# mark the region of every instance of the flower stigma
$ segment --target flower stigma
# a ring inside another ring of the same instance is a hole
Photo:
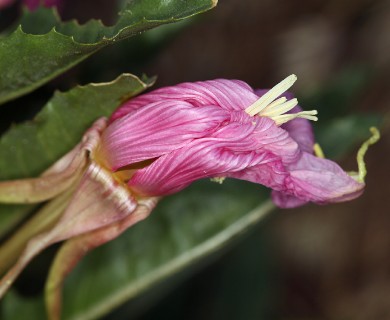
[[[371,137],[366,140],[359,149],[357,155],[358,172],[350,172],[349,175],[351,176],[357,181],[361,183],[364,183],[366,174],[367,174],[366,166],[365,164],[364,157],[370,145],[375,144],[380,138],[380,134],[379,130],[375,127],[371,127],[370,130],[372,134]]]
[[[250,106],[245,109],[245,112],[252,116],[257,115],[273,119],[278,126],[291,120],[297,118],[302,118],[314,121],[319,119],[314,115],[317,115],[317,110],[304,111],[286,114],[289,111],[299,104],[296,98],[289,100],[285,97],[278,97],[287,91],[294,84],[297,79],[296,75],[292,74],[276,85],[263,95]]]

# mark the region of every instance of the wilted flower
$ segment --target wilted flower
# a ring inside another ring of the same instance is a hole
[[[116,237],[130,226],[148,216],[160,197],[180,191],[194,181],[203,178],[211,178],[220,182],[227,178],[237,178],[265,185],[273,190],[272,199],[279,207],[295,207],[310,201],[322,204],[351,200],[363,192],[365,169],[363,159],[366,148],[380,137],[375,129],[373,137],[364,144],[358,155],[359,172],[351,175],[344,172],[337,164],[314,153],[314,140],[310,120],[317,120],[316,111],[301,111],[297,101],[287,91],[297,79],[293,74],[270,90],[254,90],[244,82],[235,80],[218,80],[183,84],[159,89],[132,99],[120,107],[112,116],[110,120],[100,119],[88,130],[79,144],[38,178],[4,182],[0,182],[0,202],[12,203],[23,202],[38,202],[54,198],[33,218],[36,222],[43,216],[51,215],[51,221],[27,224],[21,235],[28,244],[16,263],[0,282],[0,297],[6,291],[16,277],[31,259],[52,243],[68,239],[56,257],[47,284],[47,304],[54,319],[59,314],[61,295],[60,288],[66,275],[87,251]],[[4,253],[9,248],[20,250],[17,244],[22,241],[11,238],[0,253],[0,271],[15,262]]]
[[[309,201],[320,203],[338,202],[352,199],[360,195],[364,187],[363,181],[358,181],[346,173],[334,162],[317,157],[313,154],[314,138],[309,120],[317,120],[315,111],[303,111],[297,106],[298,102],[285,92],[297,79],[293,74],[270,90],[254,90],[243,82],[232,80],[219,80],[180,84],[176,86],[159,89],[131,100],[113,114],[110,125],[103,133],[101,146],[99,153],[106,167],[115,172],[126,172],[128,176],[127,185],[136,193],[145,196],[158,196],[170,194],[179,191],[194,181],[201,178],[230,177],[247,180],[264,185],[273,189],[273,200],[279,207],[293,207]],[[132,170],[132,166],[136,166],[138,170]]]

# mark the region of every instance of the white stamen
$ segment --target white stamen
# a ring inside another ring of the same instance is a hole
[[[274,107],[275,108],[268,107],[259,113],[260,114],[258,115],[271,117],[283,114],[289,111],[295,107],[298,103],[298,101],[295,97],[294,99],[288,101]]]
[[[297,79],[296,75],[292,74],[272,88],[267,93],[260,97],[257,101],[247,108],[244,110],[251,116],[253,116],[258,113],[265,108],[273,101],[283,93],[287,91],[294,83]]]
[[[264,117],[268,117],[274,120],[278,126],[296,118],[303,118],[309,120],[316,121],[319,119],[314,115],[317,115],[317,110],[305,111],[286,114],[291,110],[298,105],[298,100],[294,98],[288,101],[287,98],[283,97],[277,98],[282,94],[288,90],[298,78],[293,74],[288,77],[272,88],[254,103],[245,109],[245,112],[252,116],[258,115]]]
[[[309,111],[303,111],[298,113],[290,114],[284,114],[277,116],[271,118],[276,122],[277,125],[280,125],[289,121],[296,118],[303,118],[309,120],[316,121],[319,119],[314,115],[318,114],[317,110],[313,110]]]
[[[281,97],[277,99],[271,103],[259,113],[258,114],[262,113],[263,114],[268,110],[272,109],[280,105],[281,105],[287,101],[287,98],[283,97]]]

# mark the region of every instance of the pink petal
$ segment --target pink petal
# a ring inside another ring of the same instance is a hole
[[[303,205],[307,203],[308,201],[300,199],[294,196],[290,195],[286,193],[273,190],[271,194],[273,203],[277,205],[278,207],[283,208],[295,208]]]
[[[116,238],[130,227],[149,216],[159,199],[157,198],[150,198],[141,200],[134,212],[123,219],[103,227],[67,240],[58,252],[52,265],[50,271],[46,285],[45,295],[46,305],[50,319],[61,319],[62,292],[62,288],[65,278],[73,269],[76,265],[87,253],[95,248]]]
[[[208,135],[220,126],[223,122],[228,120],[230,116],[227,112],[220,108],[212,106],[200,106],[195,108],[187,102],[168,100],[161,100],[163,101],[151,103],[111,123],[102,136],[102,148],[103,158],[106,159],[108,166],[113,170],[141,161],[154,158],[163,155],[183,146],[194,139],[203,137]]]
[[[244,82],[237,80],[232,80],[219,79],[201,82],[184,83],[173,86],[161,88],[134,98],[130,100],[115,111],[111,117],[110,121],[113,121],[126,115],[131,112],[149,104],[156,102],[169,100],[180,101],[186,101],[195,107],[213,105],[231,111],[244,109],[258,99],[252,88]]]
[[[313,131],[312,126],[309,120],[301,118],[296,118],[284,124],[280,127],[288,132],[291,138],[295,140],[298,144],[301,150],[309,153],[313,153],[314,139],[314,135]],[[298,105],[296,107],[289,111],[289,113],[297,113],[303,110]]]
[[[234,122],[220,129],[209,137],[195,140],[182,148],[176,150],[159,158],[147,167],[137,171],[128,183],[131,188],[141,195],[165,195],[179,191],[195,180],[207,177],[226,176],[233,176],[237,172],[242,175],[249,168],[279,160],[281,162],[285,159],[281,156],[275,156],[272,152],[278,151],[286,155],[286,163],[290,163],[297,156],[297,144],[289,138],[285,131],[277,127],[271,119],[259,118],[253,123],[251,122],[246,124]]]
[[[294,164],[289,166],[290,175],[286,182],[286,190],[283,191],[288,195],[296,197],[304,201],[310,201],[321,204],[340,202],[354,199],[363,193],[364,183],[358,182],[346,173],[335,163],[329,160],[316,157],[308,153],[302,153],[302,157]],[[283,197],[278,194],[274,194],[273,199],[278,206],[283,207],[291,207],[295,206],[297,202],[293,197]]]

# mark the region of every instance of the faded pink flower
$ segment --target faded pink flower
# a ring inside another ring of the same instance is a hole
[[[295,207],[310,201],[321,204],[350,200],[360,195],[364,188],[365,169],[363,157],[368,147],[380,137],[375,129],[373,137],[364,144],[358,153],[359,172],[352,175],[346,173],[335,163],[314,154],[314,138],[309,120],[317,120],[315,111],[301,111],[297,101],[287,91],[297,79],[293,74],[270,90],[254,90],[244,82],[235,80],[219,80],[181,84],[156,90],[132,99],[120,107],[112,116],[109,122],[103,118],[96,121],[77,146],[37,178],[0,182],[0,203],[33,203],[53,199],[38,211],[35,216],[0,248],[0,273],[9,270],[0,281],[0,299],[28,263],[40,252],[55,242],[66,240],[56,257],[47,282],[46,291],[47,308],[51,318],[58,318],[60,313],[62,284],[66,276],[83,256],[90,250],[116,237],[132,225],[147,217],[162,196],[178,192],[197,179],[212,178],[220,182],[225,178],[238,178],[267,186],[273,190],[272,197],[275,204],[281,207]]]
[[[254,90],[244,82],[235,80],[218,80],[192,83],[183,83],[175,86],[158,89],[130,100],[117,110],[111,117],[110,124],[103,134],[99,158],[103,159],[106,167],[115,172],[123,170],[128,172],[128,185],[134,192],[144,196],[159,196],[171,194],[179,191],[200,178],[221,178],[229,177],[241,179],[261,184],[273,189],[273,200],[279,207],[294,207],[310,201],[321,204],[350,200],[360,195],[365,187],[363,181],[358,181],[346,173],[334,162],[313,155],[314,138],[309,120],[317,120],[315,111],[302,111],[297,105],[297,101],[285,92],[297,79],[292,75],[270,90]]]

